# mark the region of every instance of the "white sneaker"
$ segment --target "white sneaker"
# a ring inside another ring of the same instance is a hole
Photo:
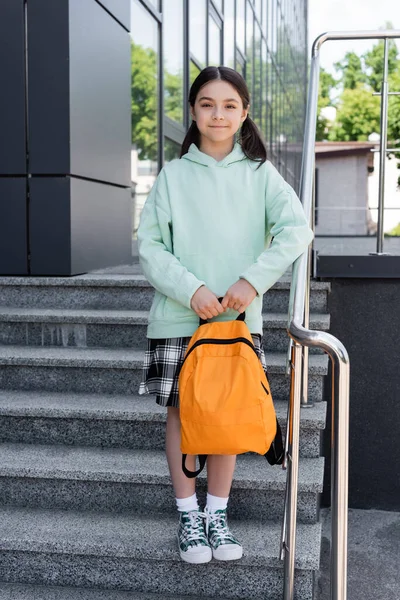
[[[211,547],[213,556],[215,559],[223,561],[242,559],[243,551],[243,547],[232,534],[229,529],[227,523],[227,512],[225,508],[224,510],[210,511],[206,506],[205,511],[206,522],[205,524],[207,537]]]
[[[177,535],[180,554],[182,560],[194,564],[206,563],[212,560],[212,551],[204,530],[204,520],[205,514],[197,510],[187,512],[180,511],[180,515],[179,526]]]

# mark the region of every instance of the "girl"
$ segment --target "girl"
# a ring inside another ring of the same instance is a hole
[[[145,276],[156,289],[147,326],[148,347],[145,356],[140,394],[156,394],[156,402],[167,408],[166,455],[179,513],[178,542],[181,559],[191,563],[204,563],[214,559],[229,560],[242,558],[242,545],[228,529],[226,510],[237,456],[214,455],[208,457],[208,494],[204,512],[199,511],[194,480],[186,477],[181,468],[178,370],[183,360],[189,340],[199,325],[199,319],[233,320],[244,311],[257,353],[267,374],[262,338],[262,296],[307,248],[313,237],[301,204],[294,191],[267,159],[266,146],[255,123],[248,116],[250,103],[249,92],[243,77],[232,68],[209,66],[202,70],[191,86],[189,100],[192,123],[182,144],[181,155],[162,168],[144,205],[138,230],[139,260]],[[194,471],[195,457],[187,456],[187,467]]]

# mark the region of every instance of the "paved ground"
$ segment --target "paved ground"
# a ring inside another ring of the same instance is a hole
[[[348,523],[348,600],[400,600],[400,513],[374,510],[360,510],[350,509]],[[321,565],[321,573],[318,585],[316,600],[329,600],[329,571],[330,515],[326,508],[322,511],[323,529],[323,537]]]

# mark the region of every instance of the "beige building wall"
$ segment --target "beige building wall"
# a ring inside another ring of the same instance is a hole
[[[316,157],[316,167],[318,171],[318,223],[316,227],[316,235],[364,235],[368,234],[369,213],[368,208],[368,174],[367,155],[350,155],[331,157]]]

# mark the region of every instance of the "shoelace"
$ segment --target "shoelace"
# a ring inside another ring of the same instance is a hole
[[[231,538],[231,534],[227,526],[224,521],[225,515],[220,513],[210,512],[207,509],[205,512],[205,521],[206,533],[208,537],[209,527],[212,522],[216,531],[214,532],[223,540],[228,539],[226,538]]]
[[[196,511],[191,511],[187,513],[190,520],[190,524],[188,530],[187,536],[185,541],[189,542],[198,540],[199,536],[199,532],[203,533],[203,523],[202,519],[206,518],[206,514],[204,512]]]

